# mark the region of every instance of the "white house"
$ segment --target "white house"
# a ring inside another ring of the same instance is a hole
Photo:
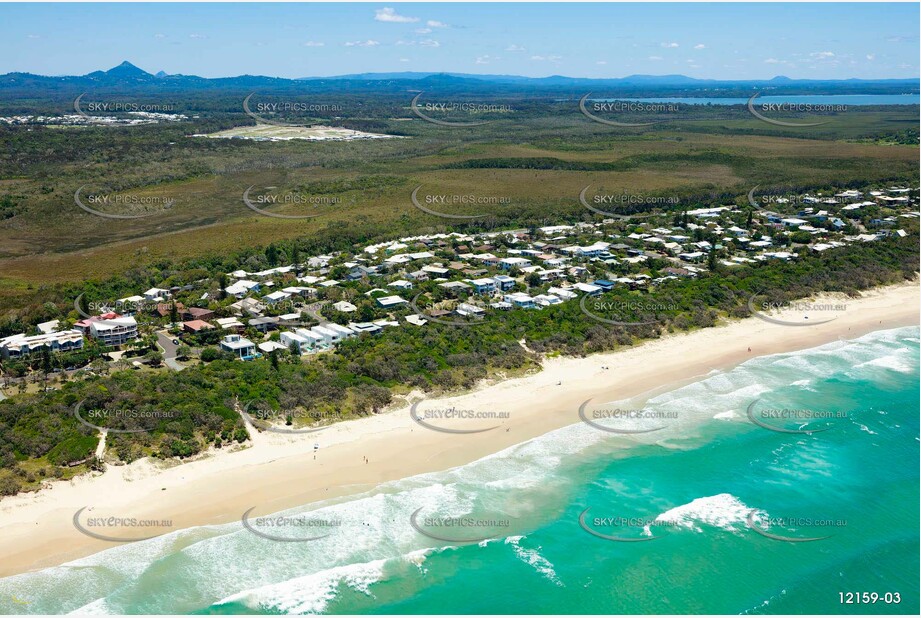
[[[252,291],[258,291],[261,285],[257,282],[249,280],[239,280],[223,290],[228,294],[237,298],[242,298]]]
[[[326,328],[339,334],[340,340],[355,336],[356,333],[351,329],[345,326],[340,325],[335,323],[330,323],[325,326]]]
[[[577,294],[568,289],[557,287],[550,287],[548,290],[548,294],[551,294],[559,298],[566,300],[570,300],[576,298]]]
[[[475,293],[482,294],[490,294],[496,291],[496,281],[491,278],[479,278],[468,281],[473,287]]]
[[[285,331],[285,332],[280,333],[280,343],[286,348],[290,349],[292,345],[295,347],[299,354],[303,354],[312,349],[314,340],[294,332]]]
[[[152,288],[143,293],[144,298],[149,301],[161,301],[172,297],[169,291],[165,289],[156,288]]]
[[[237,334],[231,334],[224,337],[220,343],[220,348],[225,351],[229,352],[234,355],[237,359],[244,360],[248,360],[254,358],[256,354],[255,349],[255,344],[251,341]]]
[[[546,295],[542,294],[534,297],[534,302],[539,306],[548,306],[561,304],[563,302],[561,298],[551,294]]]
[[[138,330],[137,323],[133,317],[127,316],[117,317],[117,318],[92,321],[89,325],[89,336],[97,340],[102,344],[108,346],[119,346],[134,340],[138,338]]]
[[[290,298],[291,294],[281,291],[277,291],[269,294],[263,297],[263,299],[267,305],[273,305],[279,302]]]
[[[516,267],[521,268],[530,265],[531,261],[525,258],[515,257],[508,257],[502,259],[499,263],[500,268],[506,270],[510,270]]]
[[[522,308],[533,308],[536,306],[533,298],[527,294],[520,292],[509,294],[504,297],[505,302],[507,302],[515,306]]]
[[[349,313],[357,311],[357,307],[353,304],[347,301],[339,301],[332,305],[335,310],[341,312],[345,313]]]
[[[324,347],[326,341],[323,336],[311,330],[301,328],[294,331],[300,336],[307,340],[308,347],[312,349]]]
[[[17,358],[29,355],[46,346],[51,352],[68,352],[83,348],[83,336],[81,332],[76,330],[45,333],[32,336],[19,334],[0,339],[0,357],[7,358]]]
[[[596,296],[600,294],[603,289],[599,286],[581,282],[579,282],[573,285],[573,289],[584,293],[589,296]]]
[[[461,303],[455,310],[457,314],[465,317],[469,316],[478,317],[485,315],[485,310],[482,308],[471,304],[465,303]]]
[[[394,295],[392,296],[387,296],[379,297],[375,299],[379,306],[384,308],[388,308],[393,307],[409,302],[399,296]]]
[[[315,326],[308,330],[321,338],[321,344],[325,346],[330,346],[339,341],[341,337],[338,333],[323,326]]]

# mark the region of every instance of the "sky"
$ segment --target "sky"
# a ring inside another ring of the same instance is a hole
[[[919,78],[919,3],[749,4],[745,3],[673,4],[522,3],[510,4],[400,3],[271,4],[0,4],[0,73],[19,71],[50,75],[78,75],[108,69],[126,60],[146,70],[214,77],[248,74],[294,78],[368,72],[416,71],[522,75],[527,76],[620,77],[633,74],[676,74],[715,79],[764,79],[782,75],[793,78]]]

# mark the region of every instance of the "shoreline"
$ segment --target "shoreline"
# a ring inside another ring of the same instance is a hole
[[[918,281],[865,291],[859,298],[843,300],[841,294],[816,297],[846,303],[847,309],[833,321],[801,327],[782,326],[752,317],[686,333],[671,334],[624,349],[580,358],[545,358],[540,373],[489,384],[462,395],[420,401],[417,413],[450,407],[479,412],[504,412],[506,418],[449,422],[430,420],[433,425],[458,429],[482,429],[496,425],[496,430],[464,434],[429,431],[411,420],[409,404],[376,416],[340,422],[312,434],[254,433],[248,446],[228,452],[214,452],[190,462],[157,464],[147,459],[121,466],[108,466],[107,472],[54,483],[45,489],[0,500],[0,578],[60,564],[119,545],[80,534],[71,523],[76,511],[87,506],[105,515],[172,521],[170,530],[236,521],[251,507],[257,516],[320,500],[359,493],[381,483],[462,465],[579,421],[578,406],[590,397],[598,402],[636,398],[670,390],[701,378],[715,370],[726,371],[751,358],[812,348],[841,339],[853,339],[871,332],[919,324],[919,285]],[[792,309],[773,317],[796,314]]]

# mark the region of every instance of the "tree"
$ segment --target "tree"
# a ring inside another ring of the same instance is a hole
[[[53,366],[53,362],[51,357],[51,353],[47,345],[45,345],[40,348],[41,352],[41,366],[45,382],[47,379],[48,375],[52,370]]]
[[[187,345],[183,344],[178,346],[176,354],[177,354],[177,358],[181,358],[183,359],[188,358],[191,352],[191,347]]]
[[[219,289],[219,298],[222,300],[227,297],[226,289],[229,285],[229,280],[226,274],[222,273],[219,277],[218,283]]]
[[[149,350],[144,356],[145,361],[154,366],[158,366],[162,363],[163,359],[162,353],[156,350]]]
[[[170,321],[174,324],[178,322],[178,311],[175,301],[170,306]]]
[[[708,260],[707,262],[708,268],[711,272],[715,271],[717,267],[716,252],[715,247],[711,247],[708,256]]]
[[[299,250],[297,244],[293,244],[291,252],[291,259],[295,269],[295,275],[300,274],[298,273],[299,259]]]
[[[535,272],[529,274],[526,279],[527,283],[529,287],[539,287],[542,282],[539,274]]]
[[[270,353],[269,357],[272,368],[276,371],[280,370],[279,369],[278,350],[274,348]]]
[[[268,246],[265,251],[266,258],[270,266],[276,266],[278,262],[279,254],[278,248],[273,243]]]

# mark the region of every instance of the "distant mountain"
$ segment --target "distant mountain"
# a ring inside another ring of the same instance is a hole
[[[617,78],[584,78],[555,75],[538,78],[510,75],[457,73],[447,72],[400,72],[366,73],[295,79],[248,75],[220,78],[204,78],[192,75],[170,74],[160,71],[154,75],[126,61],[106,71],[97,71],[81,76],[54,77],[23,73],[0,74],[0,91],[13,95],[46,94],[50,96],[72,96],[92,90],[135,95],[157,95],[215,91],[238,94],[258,91],[264,94],[279,93],[370,93],[399,96],[418,90],[440,91],[445,93],[506,96],[526,94],[573,97],[592,91],[598,94],[629,96],[664,94],[690,96],[742,96],[761,88],[774,94],[807,93],[817,94],[830,93],[874,94],[919,92],[918,79],[861,80],[801,80],[780,76],[767,80],[719,80],[694,78],[683,75],[633,75]]]

